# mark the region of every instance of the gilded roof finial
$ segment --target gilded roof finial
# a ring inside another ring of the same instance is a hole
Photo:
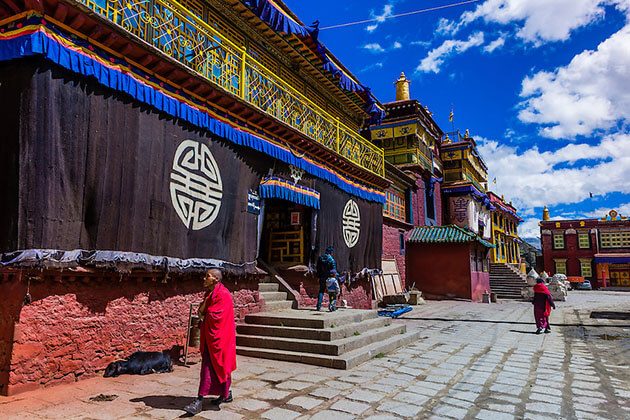
[[[399,79],[395,82],[396,88],[396,101],[402,101],[410,99],[410,87],[409,89],[410,82],[402,71]]]
[[[550,219],[550,215],[549,210],[547,206],[544,206],[543,211],[543,221],[549,221]]]

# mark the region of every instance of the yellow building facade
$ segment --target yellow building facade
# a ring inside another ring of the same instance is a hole
[[[523,220],[517,215],[517,211],[511,203],[507,202],[501,197],[492,192],[487,192],[488,196],[494,208],[491,213],[492,241],[496,246],[491,253],[491,262],[495,263],[516,264],[520,264],[520,239],[518,235],[518,224]]]

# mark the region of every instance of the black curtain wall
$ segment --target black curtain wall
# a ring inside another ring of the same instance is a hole
[[[256,254],[257,216],[246,212],[248,190],[257,188],[263,168],[269,166],[269,159],[259,153],[237,150],[220,139],[212,138],[151,109],[137,105],[126,98],[39,61],[19,61],[12,71],[32,74],[25,82],[8,88],[20,92],[19,219],[16,240],[2,238],[3,251],[34,248],[115,250],[139,252],[183,258],[213,258],[236,262],[254,261]],[[176,189],[177,204],[173,204],[173,173],[179,176]],[[212,218],[211,224],[198,228]],[[188,146],[178,149],[185,141]]]
[[[317,180],[314,187],[321,193],[321,206],[318,217],[319,226],[317,243],[320,253],[324,251],[328,245],[333,245],[335,249],[335,256],[339,271],[349,270],[355,273],[365,268],[373,269],[381,267],[382,237],[382,204],[371,202],[360,199],[345,193],[325,182]],[[358,214],[352,210],[356,207],[351,203],[355,203]],[[358,234],[358,238],[354,235]]]
[[[275,169],[289,175],[288,167],[261,153],[238,147],[132,101],[126,96],[101,87],[91,80],[79,77],[36,58],[0,64],[0,121],[3,127],[0,134],[0,170],[4,191],[0,208],[0,253],[22,249],[105,250],[141,253],[179,258],[205,258],[241,263],[254,261],[256,257],[258,216],[247,212],[248,191],[257,189],[262,176]],[[382,205],[348,195],[325,181],[307,176],[301,182],[319,191],[321,198],[312,259],[330,245],[335,247],[340,270],[358,271],[364,268],[380,268],[382,236]]]

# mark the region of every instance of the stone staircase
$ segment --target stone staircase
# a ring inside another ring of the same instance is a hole
[[[237,326],[237,354],[247,356],[308,364],[337,369],[349,369],[378,355],[387,353],[416,340],[420,332],[408,332],[404,324],[388,318],[378,317],[377,312],[369,310],[347,310],[341,309],[335,312],[319,312],[312,310],[289,310],[251,314],[245,316],[245,323]]]
[[[496,294],[498,298],[509,299],[522,299],[521,289],[527,285],[526,280],[526,275],[520,272],[519,270],[508,264],[500,263],[492,263],[490,266],[490,286],[492,291]]]
[[[294,301],[288,299],[288,294],[279,290],[279,284],[268,279],[266,282],[259,283],[258,288],[260,298],[264,301],[264,308],[266,312],[276,311],[290,309],[294,306]]]

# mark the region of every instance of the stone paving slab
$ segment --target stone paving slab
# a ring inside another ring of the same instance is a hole
[[[570,293],[569,302],[558,302],[558,310],[551,315],[552,334],[533,335],[531,304],[524,302],[505,302],[489,305],[460,302],[428,302],[396,322],[405,323],[410,331],[418,331],[421,338],[395,352],[375,358],[349,371],[342,371],[284,362],[238,357],[239,368],[233,378],[234,402],[217,408],[207,403],[198,418],[213,419],[315,419],[340,420],[357,418],[386,420],[403,418],[476,419],[630,419],[630,371],[627,353],[630,343],[628,329],[607,320],[604,324],[588,318],[589,309],[630,311],[630,294],[607,292]],[[0,419],[76,418],[81,419],[179,418],[185,413],[180,409],[192,400],[197,387],[199,364],[188,367],[177,366],[171,374],[89,379],[76,383],[0,399]],[[100,393],[119,395],[114,401],[96,403],[88,399]],[[603,334],[617,338],[613,340],[599,339]]]

